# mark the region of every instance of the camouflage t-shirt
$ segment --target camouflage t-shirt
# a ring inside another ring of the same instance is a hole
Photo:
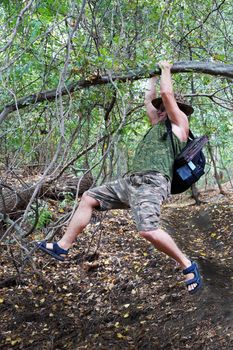
[[[173,169],[174,155],[171,140],[169,135],[166,136],[167,130],[165,122],[160,122],[149,129],[149,130],[140,142],[136,150],[135,154],[130,171],[132,172],[157,171],[168,177],[172,180]],[[173,132],[173,136],[175,151],[175,155],[178,155],[182,149],[186,144],[186,142],[181,142]]]

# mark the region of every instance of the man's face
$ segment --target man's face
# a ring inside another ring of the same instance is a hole
[[[162,102],[158,108],[157,107],[157,112],[159,119],[165,119],[163,118],[167,117],[167,113],[163,104]]]

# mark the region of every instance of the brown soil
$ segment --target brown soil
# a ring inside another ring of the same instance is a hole
[[[198,294],[191,296],[185,290],[182,274],[171,260],[156,251],[136,233],[134,224],[128,211],[109,211],[101,224],[97,221],[88,227],[64,264],[36,251],[34,257],[34,261],[40,276],[33,275],[30,263],[19,281],[14,278],[16,270],[12,263],[11,254],[20,259],[20,254],[15,244],[10,253],[3,244],[1,254],[2,283],[0,293],[0,311],[1,315],[0,336],[0,347],[7,350],[12,349],[72,349],[105,350],[132,349],[149,350],[160,349],[229,350],[233,348],[233,260],[232,249],[233,211],[232,196],[224,197],[217,196],[213,200],[198,207],[191,205],[168,204],[164,209],[162,220],[164,226],[184,251],[199,263],[205,286]],[[95,251],[100,238],[99,252]],[[96,232],[93,239],[92,231]]]

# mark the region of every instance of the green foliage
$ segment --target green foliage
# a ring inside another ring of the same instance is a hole
[[[49,210],[48,208],[44,207],[39,210],[39,217],[36,227],[36,229],[41,229],[46,226],[51,222],[52,218],[52,214]]]
[[[28,222],[30,225],[34,225],[35,221],[35,214],[37,218],[36,226],[35,228],[39,230],[45,227],[51,223],[52,219],[53,216],[52,211],[48,204],[48,203],[45,202],[40,200],[38,202],[39,206],[38,207],[34,207],[34,209],[30,211],[27,220],[28,218]]]
[[[100,75],[129,74],[144,70],[145,74],[151,70],[159,60],[168,59],[173,62],[186,60],[215,61],[229,63],[233,61],[232,40],[232,22],[233,8],[230,0],[217,3],[216,1],[196,1],[194,6],[191,0],[157,2],[150,0],[117,1],[101,0],[86,2],[83,13],[81,13],[82,0],[45,0],[37,1],[24,13],[14,34],[19,14],[29,2],[23,1],[8,1],[2,0],[0,6],[1,63],[0,72],[1,91],[0,98],[0,110],[12,102],[33,94],[38,94],[42,91],[63,87],[80,80],[93,80]],[[25,101],[26,108],[14,112],[1,126],[0,148],[1,152],[1,165],[16,169],[29,164],[37,164],[42,172],[57,155],[56,163],[60,168],[103,136],[108,135],[104,145],[99,143],[74,163],[79,170],[87,163],[92,169],[93,174],[97,176],[105,161],[105,171],[116,175],[119,153],[124,154],[127,164],[139,139],[147,127],[145,111],[142,107],[145,86],[143,81],[133,82],[115,83],[74,91],[70,95],[61,97],[32,105]],[[221,157],[231,170],[233,162],[232,155],[233,148],[232,133],[232,82],[222,78],[204,75],[200,74],[178,74],[173,77],[175,89],[189,95],[193,95],[192,102],[195,108],[195,113],[191,120],[192,128],[196,134],[208,133],[212,146],[222,150]],[[116,99],[113,109],[107,114],[115,93]]]
[[[74,205],[74,201],[75,202],[73,193],[69,192],[65,192],[61,194],[65,195],[63,200],[59,202],[59,211],[64,210],[62,209],[67,209],[67,207],[72,207]]]

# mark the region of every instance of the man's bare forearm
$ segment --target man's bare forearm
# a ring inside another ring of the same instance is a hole
[[[165,61],[164,62],[160,62],[159,64],[162,71],[161,73],[160,86],[160,90],[161,96],[165,94],[173,94],[173,90],[171,74],[171,69],[172,65],[169,63]]]
[[[157,97],[156,87],[157,77],[156,78],[155,76],[149,79],[148,79],[145,92],[145,98],[144,102],[145,104],[149,103],[154,99]]]

